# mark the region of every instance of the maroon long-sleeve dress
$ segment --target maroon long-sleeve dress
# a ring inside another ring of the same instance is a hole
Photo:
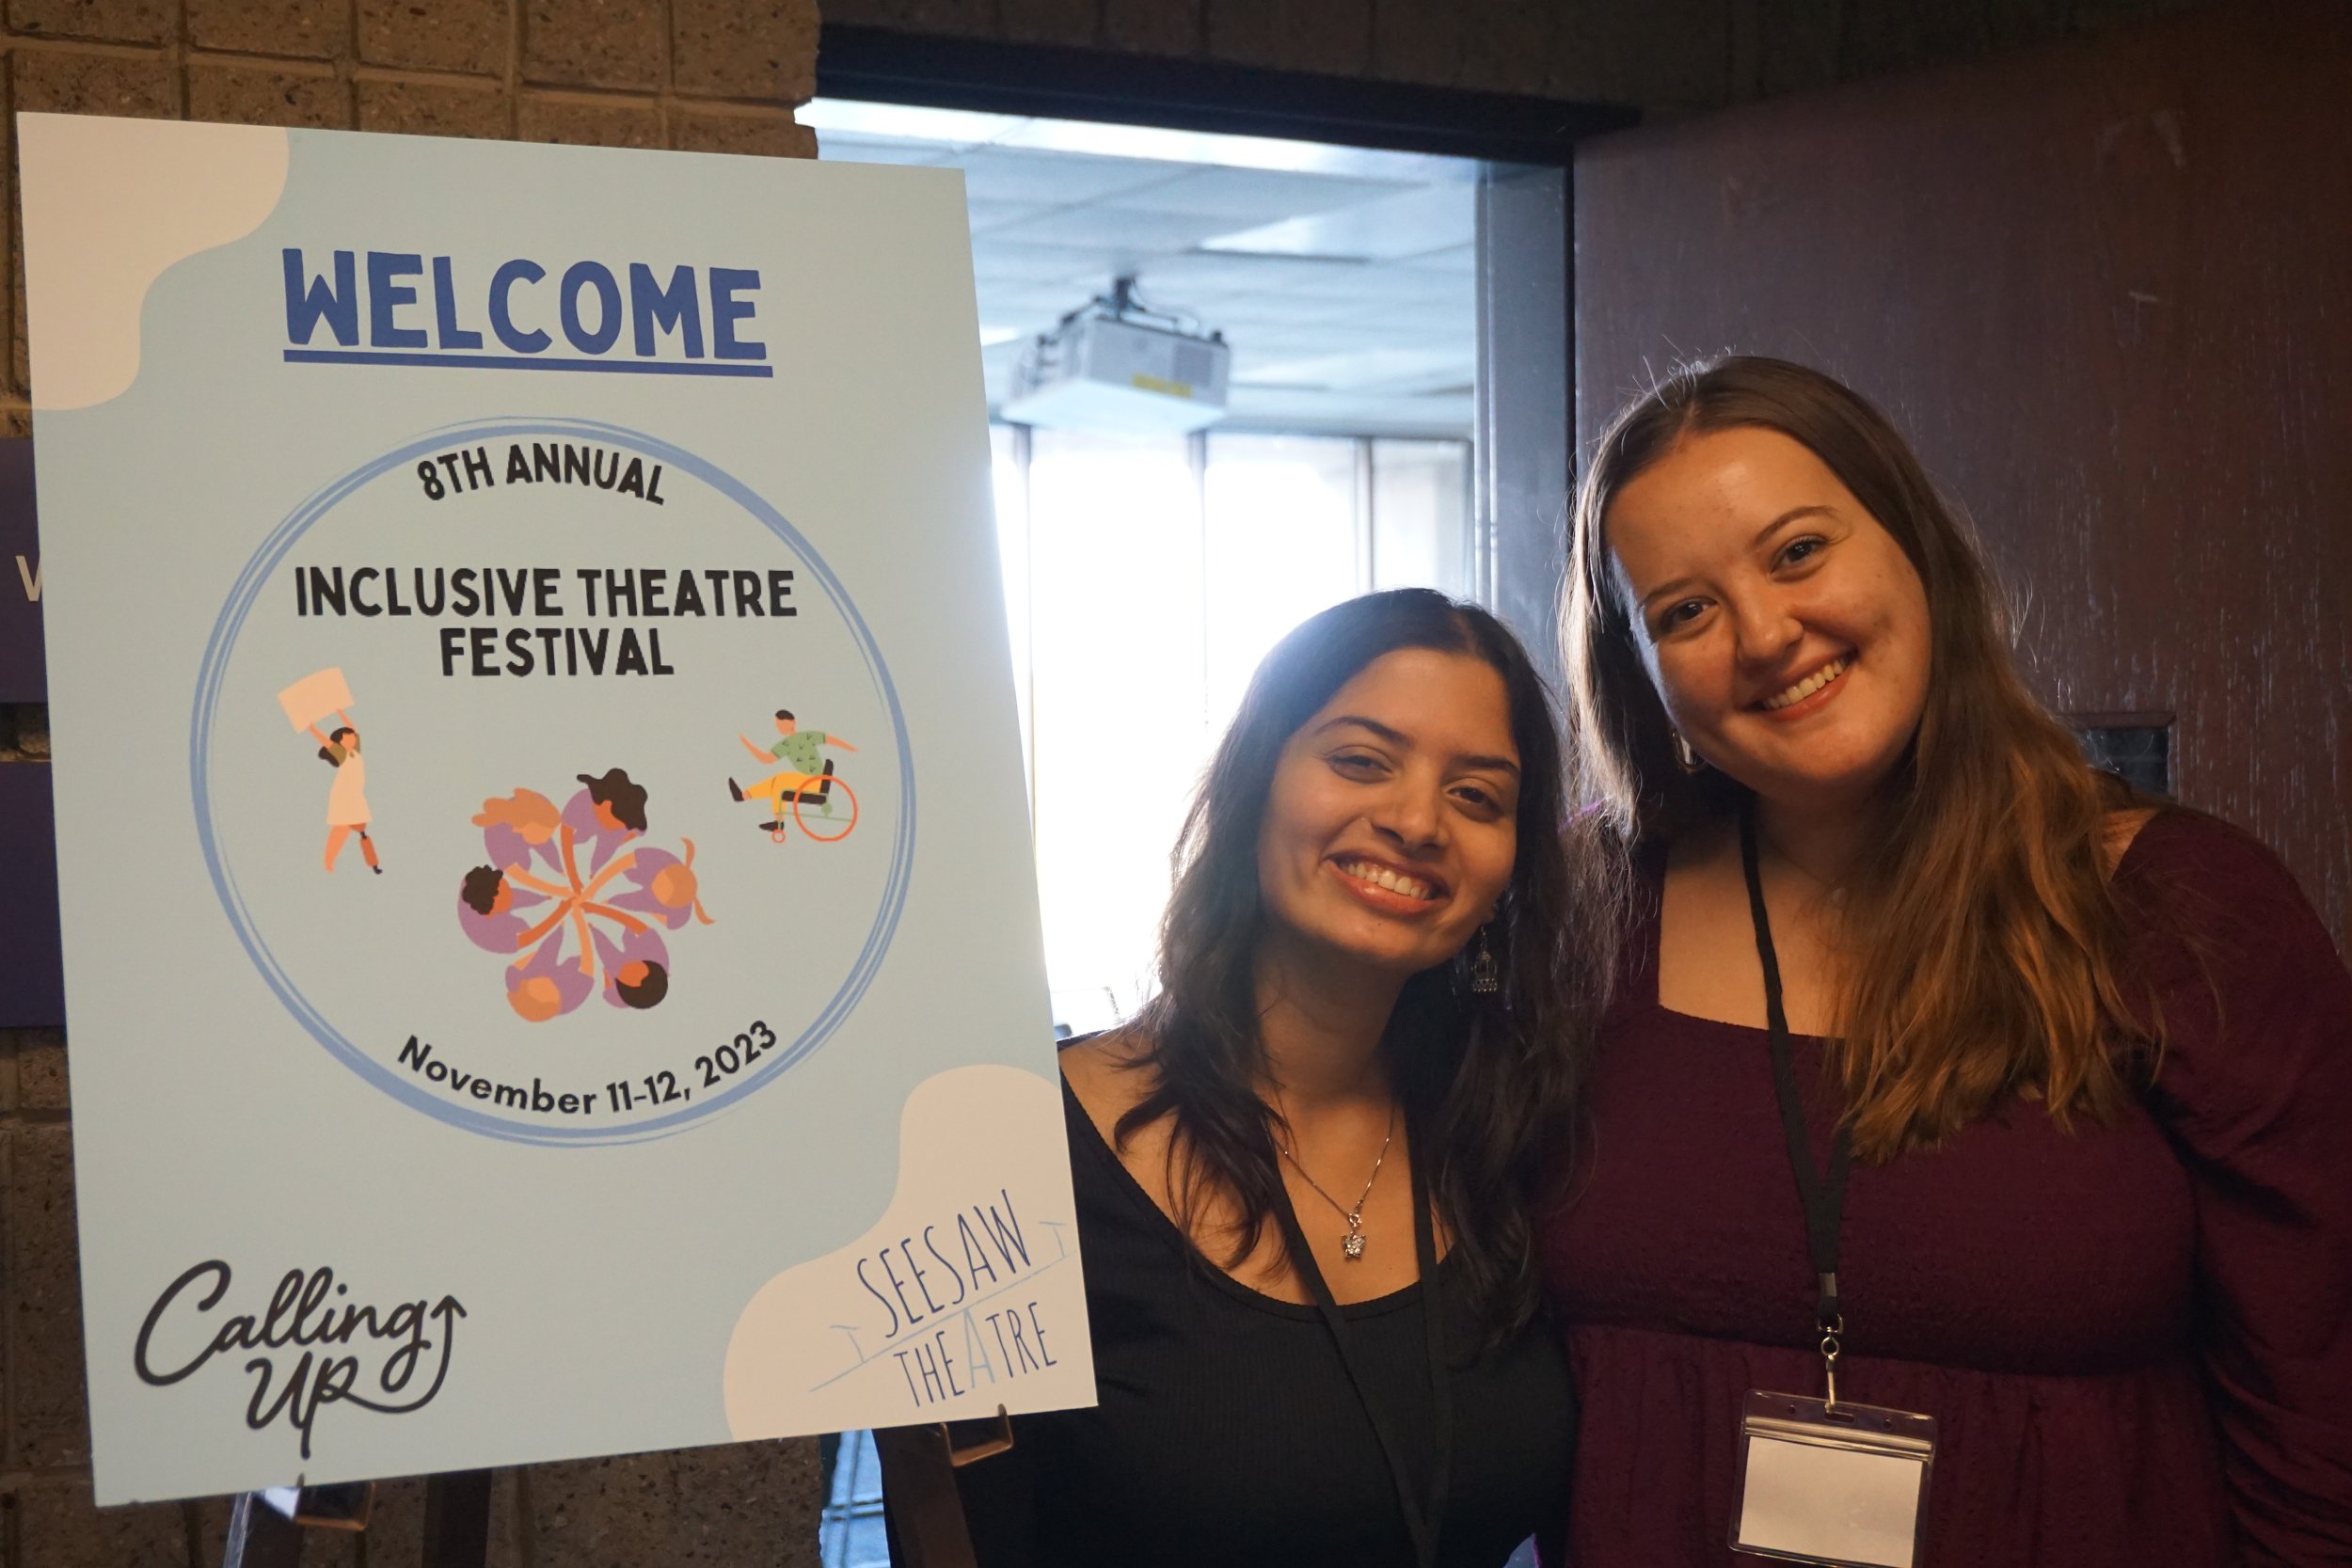
[[[1929,1506],[1926,1568],[2133,1568],[2352,1562],[2352,978],[2286,869],[2249,837],[2207,818],[2168,811],[2146,824],[2117,868],[2116,891],[2133,913],[2138,964],[2158,989],[2170,1042],[2153,1085],[2116,1125],[2058,1132],[2037,1102],[2017,1101],[1933,1150],[1853,1168],[1843,1227],[1841,1398],[1934,1415],[1942,1435]],[[1667,1012],[1657,1002],[1657,879],[1647,878],[1592,1089],[1592,1132],[1573,1162],[1571,1203],[1539,1235],[1542,1264],[1580,1386],[1582,1418],[1571,1490],[1573,1568],[1731,1568],[1728,1536],[1740,1400],[1749,1388],[1820,1394],[1812,1275],[1763,1031]],[[1812,1093],[1814,1143],[1826,1148],[1836,1097]],[[1820,1085],[1820,1042],[1797,1039],[1800,1082]]]

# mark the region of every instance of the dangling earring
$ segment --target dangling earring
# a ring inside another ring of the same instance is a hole
[[[1486,927],[1482,926],[1478,933],[1476,950],[1470,964],[1470,990],[1474,993],[1485,995],[1495,993],[1500,988],[1500,966],[1488,944]]]
[[[1694,752],[1678,729],[1670,729],[1673,752],[1680,769],[1686,774],[1695,774],[1706,769],[1708,764]]]

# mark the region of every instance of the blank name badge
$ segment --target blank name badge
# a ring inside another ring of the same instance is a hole
[[[1908,1412],[1751,1390],[1744,1402],[1735,1508],[1729,1544],[1734,1551],[1766,1558],[1850,1568],[1918,1568],[1923,1560],[1922,1531],[1936,1436],[1934,1418]]]

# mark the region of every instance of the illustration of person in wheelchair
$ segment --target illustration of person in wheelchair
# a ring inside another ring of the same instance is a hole
[[[793,711],[780,708],[773,717],[779,740],[765,748],[746,736],[738,736],[742,745],[763,767],[777,762],[785,766],[747,785],[731,777],[726,781],[733,800],[759,805],[771,818],[760,825],[775,843],[785,843],[788,826],[798,826],[805,836],[816,842],[834,842],[846,837],[855,825],[859,811],[853,789],[835,774],[834,760],[821,754],[826,747],[855,753],[857,747],[827,732],[800,727]]]

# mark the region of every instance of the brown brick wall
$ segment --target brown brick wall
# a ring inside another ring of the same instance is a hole
[[[1698,109],[1934,63],[2189,8],[2201,0],[824,0],[825,20],[918,33],[1060,44],[1414,84],[1623,103],[1660,113]]]
[[[0,261],[13,307],[0,325],[0,436],[30,431],[10,111],[48,110],[811,157],[816,141],[791,112],[813,90],[816,0],[0,0],[0,178],[7,179]],[[229,1513],[224,1499],[98,1511],[91,1502],[64,1036],[55,1031],[0,1032],[0,1568],[219,1568]],[[493,1494],[493,1568],[801,1568],[817,1563],[818,1462],[813,1440],[703,1449],[501,1471]],[[304,1568],[409,1568],[421,1560],[423,1484],[412,1479],[386,1484],[365,1536],[320,1532],[306,1544]],[[0,707],[0,765],[47,759],[45,709]]]

